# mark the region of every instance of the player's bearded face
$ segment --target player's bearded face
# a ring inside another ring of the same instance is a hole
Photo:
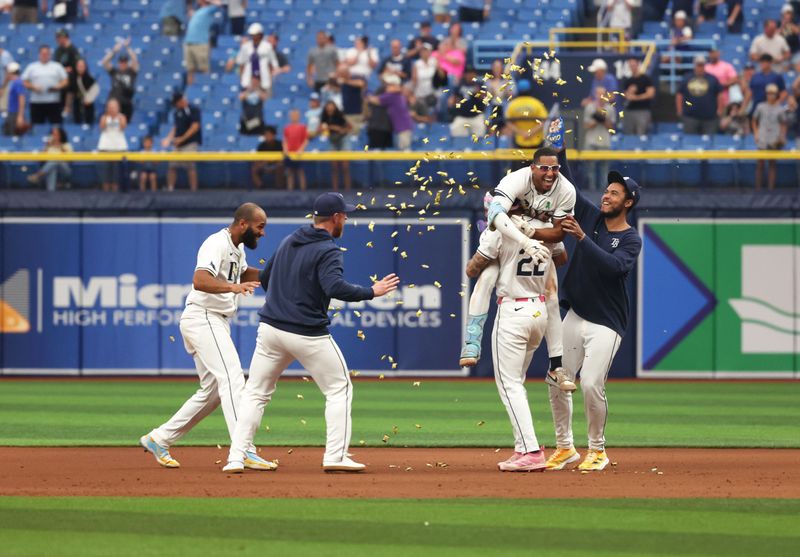
[[[626,191],[620,184],[610,184],[601,199],[600,209],[605,217],[612,218],[619,216],[625,207],[626,197]]]
[[[242,236],[242,242],[247,248],[252,249],[256,249],[260,235],[258,233],[251,225],[248,225],[244,232]]]
[[[334,215],[334,224],[335,224],[332,236],[335,238],[340,238],[343,234],[345,222],[347,218],[344,213],[338,213]]]

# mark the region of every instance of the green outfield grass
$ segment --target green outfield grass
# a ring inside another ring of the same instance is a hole
[[[57,555],[61,557],[122,556],[314,555],[383,556],[435,555],[440,556],[534,555],[653,556],[671,555],[702,556],[791,555],[800,543],[795,519],[800,513],[800,500],[629,500],[610,499],[590,501],[548,500],[324,500],[96,498],[0,498],[0,537],[3,556]]]
[[[613,382],[607,387],[611,414],[606,434],[610,445],[617,446],[748,447],[800,447],[800,382],[768,383],[663,382]],[[139,436],[168,419],[193,392],[196,385],[186,381],[36,381],[0,381],[0,445],[24,446],[135,445]],[[389,434],[388,445],[421,447],[478,446],[506,446],[510,439],[510,426],[493,382],[459,381],[421,381],[418,387],[409,381],[367,381],[355,379],[353,445],[363,440],[367,446],[383,446],[382,437]],[[263,423],[271,430],[260,429],[256,441],[261,446],[324,445],[323,398],[313,383],[288,378],[280,383],[273,402],[268,406]],[[537,431],[544,442],[554,437],[546,388],[542,382],[531,381],[528,388]],[[227,444],[228,434],[219,409],[193,430],[181,443],[193,445]],[[575,399],[577,440],[580,445],[585,433],[580,391]]]

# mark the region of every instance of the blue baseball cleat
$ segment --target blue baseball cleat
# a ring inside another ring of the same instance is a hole
[[[168,468],[179,468],[180,464],[170,454],[167,447],[160,446],[150,435],[145,435],[140,438],[140,443],[146,452],[150,452],[161,466]]]

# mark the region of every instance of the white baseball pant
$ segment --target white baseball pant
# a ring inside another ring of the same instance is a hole
[[[325,417],[327,426],[326,447],[323,462],[340,462],[346,457],[352,433],[351,408],[353,391],[345,359],[331,335],[314,337],[299,335],[278,329],[262,322],[258,329],[256,345],[249,372],[249,377],[242,398],[240,419],[233,437],[228,462],[243,462],[245,449],[252,443],[262,418],[266,404],[270,401],[280,375],[296,359],[309,372],[326,399]]]
[[[540,446],[535,433],[532,417],[525,387],[526,372],[536,349],[540,344],[547,325],[547,305],[537,298],[518,300],[507,298],[499,303],[492,334],[492,353],[496,382],[500,396],[509,416],[515,440],[515,451],[525,453],[539,450]]]
[[[547,326],[545,334],[548,350],[548,354],[550,358],[562,356],[563,352],[563,337],[559,306],[557,276],[555,265],[547,264],[546,295],[547,316],[555,316],[547,319]],[[476,316],[488,313],[491,295],[499,275],[499,265],[498,261],[492,261],[481,273],[477,279],[469,300],[469,315]]]
[[[588,430],[589,450],[604,450],[605,444],[604,431],[608,413],[605,385],[612,361],[620,345],[622,337],[607,327],[589,322],[570,310],[567,314],[563,323],[565,349],[563,362],[573,381],[579,370],[580,372]],[[574,446],[572,426],[572,393],[562,391],[557,387],[549,385],[549,395],[556,434],[557,448],[569,448]]]
[[[245,384],[245,380],[238,353],[231,337],[230,320],[221,314],[206,310],[194,304],[187,306],[181,317],[180,328],[186,350],[193,357],[200,382],[200,387],[166,423],[153,430],[150,434],[157,443],[166,447],[170,447],[221,404],[229,434],[232,438],[239,415],[240,400]],[[255,450],[252,445],[246,450]]]

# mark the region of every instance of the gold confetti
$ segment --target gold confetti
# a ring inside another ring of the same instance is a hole
[[[403,259],[406,259],[408,256],[406,251],[402,251],[400,254]]]
[[[375,221],[370,221],[368,225],[368,228],[370,232],[374,232]]]
[[[385,376],[384,375],[382,372],[378,377],[379,380],[383,380]]]
[[[292,450],[291,448],[287,450],[287,454],[292,454],[293,450],[293,448]]]
[[[360,375],[360,372],[356,370],[351,370],[351,372],[350,372],[352,376],[356,377]]]
[[[369,248],[373,248],[374,246],[372,241],[368,241],[365,245]]]
[[[398,364],[396,363],[392,363],[391,366],[392,369],[397,369]]]
[[[438,288],[442,288],[442,286],[440,282],[438,281],[434,281],[434,285]]]
[[[537,318],[541,316],[541,312],[539,311],[538,311],[532,316],[535,318]]]
[[[396,237],[398,235],[398,231],[394,230],[390,236],[392,238]]]
[[[451,313],[449,314],[451,318],[455,318],[456,316],[456,314],[455,313]]]
[[[416,314],[417,317],[421,317],[423,312],[422,311],[421,309],[418,309],[416,313]]]
[[[222,449],[221,445],[217,444],[217,449],[221,450]]]
[[[415,424],[415,428],[418,429],[422,429],[423,426],[419,424]]]
[[[260,258],[258,262],[263,265],[266,262],[264,258]]]
[[[219,464],[223,461],[220,460],[217,460],[216,459],[215,464]]]
[[[363,331],[362,330],[358,330],[357,332],[357,336],[361,341],[365,340],[365,335]]]
[[[390,438],[388,435],[384,434],[382,438],[382,442],[387,444]]]
[[[407,472],[409,471],[413,471],[413,468],[411,467],[406,467],[405,470]]]
[[[175,338],[172,334],[171,336],[170,334],[169,339],[171,342],[175,342]]]
[[[297,394],[297,399],[302,400],[304,400],[304,396],[301,394]]]
[[[477,427],[478,425],[479,427],[484,425],[485,423],[486,422],[482,420],[477,423]]]
[[[367,444],[366,443],[365,440],[360,440],[359,443],[359,445],[363,446]]]
[[[501,450],[499,447],[497,450],[496,448],[494,452],[496,453],[499,453]]]
[[[420,381],[416,381],[412,383],[412,387],[418,387],[422,384],[421,383]]]
[[[399,428],[395,425],[393,425],[392,430],[391,430],[394,435],[397,435],[399,431]]]
[[[306,425],[307,423],[305,419],[300,419],[300,421],[302,425]]]
[[[310,382],[310,379],[308,377],[304,376],[303,375],[302,380],[305,382]]]
[[[354,309],[354,313],[357,317],[361,317],[361,313],[359,311],[355,310]]]
[[[368,144],[364,146],[364,150],[365,152],[369,150],[369,146]]]
[[[265,431],[269,432],[270,431],[270,427],[267,425],[264,426]]]

